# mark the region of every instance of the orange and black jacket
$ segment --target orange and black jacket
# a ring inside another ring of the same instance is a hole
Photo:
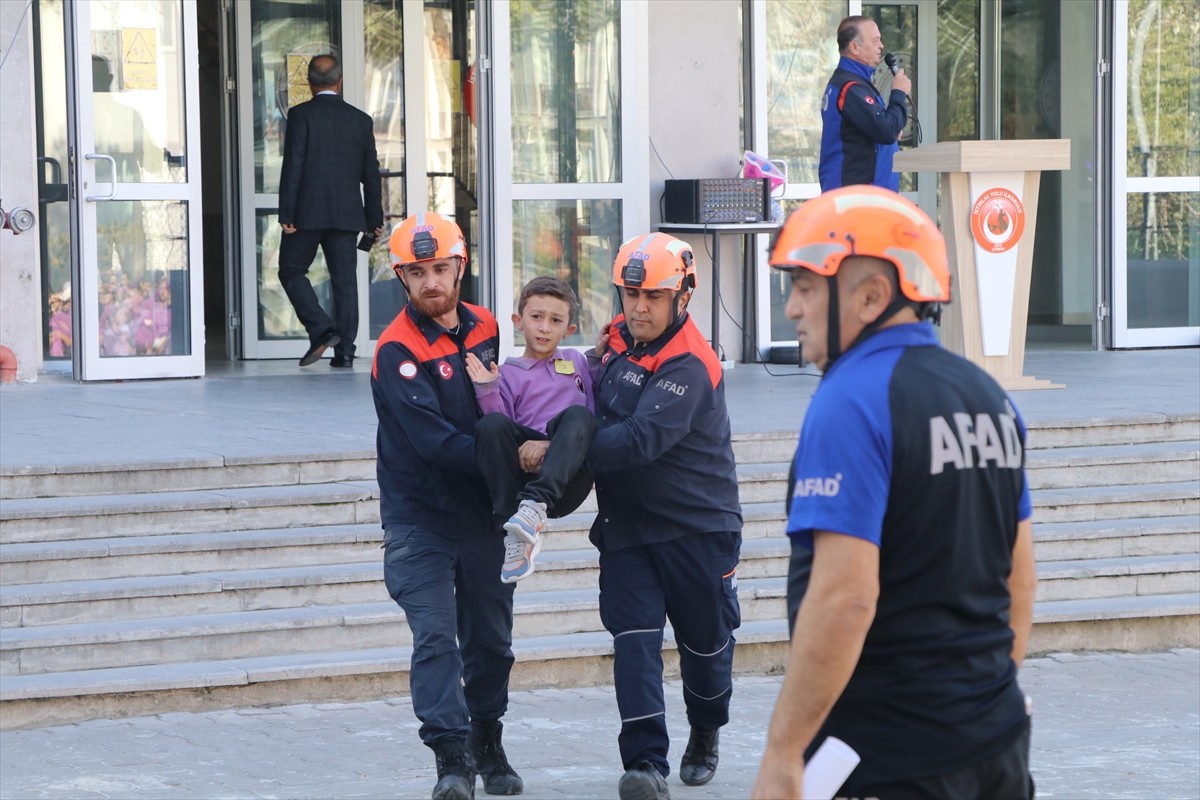
[[[416,524],[459,539],[494,533],[487,489],[476,461],[474,427],[481,414],[465,364],[466,352],[474,352],[486,366],[495,362],[498,350],[498,330],[495,318],[484,308],[460,302],[457,310],[461,324],[456,335],[407,305],[378,339],[372,371],[372,391],[378,418],[377,466],[382,524]]]
[[[599,361],[590,353],[598,428],[587,458],[587,465],[594,475],[599,510],[591,531],[591,540],[602,552],[672,540],[691,533],[741,532],[742,523],[722,368],[708,342],[686,313],[654,342],[643,344],[634,342],[620,315],[611,325],[608,350]]]

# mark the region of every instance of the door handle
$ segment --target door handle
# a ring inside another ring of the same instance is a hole
[[[64,201],[68,199],[67,185],[62,182],[62,172],[61,165],[56,159],[46,156],[37,158],[40,167],[39,174],[39,202],[44,204]],[[49,183],[45,182],[45,168],[46,163],[51,167],[51,179]]]
[[[111,189],[107,195],[96,195],[86,196],[85,200],[92,202],[102,200],[110,200],[115,199],[116,171],[116,166],[115,159],[109,155],[97,153],[85,154],[85,159],[90,160],[104,160],[108,162],[110,166],[110,183]]]

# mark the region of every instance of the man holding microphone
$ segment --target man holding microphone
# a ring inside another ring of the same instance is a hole
[[[911,92],[911,82],[902,68],[889,64],[894,74],[889,99],[887,103],[872,82],[873,75],[884,55],[884,46],[878,26],[869,16],[849,16],[838,25],[837,37],[840,59],[823,95],[821,109],[823,126],[819,168],[819,179],[822,192],[852,184],[871,184],[894,191],[899,191],[899,175],[893,171],[893,158],[898,149],[897,141],[908,120],[908,96]]]

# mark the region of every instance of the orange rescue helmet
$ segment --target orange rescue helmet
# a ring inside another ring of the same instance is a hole
[[[408,264],[444,258],[459,257],[465,265],[468,259],[467,248],[461,229],[456,223],[433,212],[421,212],[406,218],[391,233],[389,244],[393,267],[398,268]]]
[[[613,284],[618,287],[638,288],[647,290],[666,289],[677,291],[685,291],[695,286],[694,254],[690,246],[674,237],[661,232],[637,236],[623,244],[619,250],[613,266]]]
[[[834,276],[845,258],[855,256],[875,257],[892,263],[897,270],[900,292],[910,301],[917,303],[947,303],[951,297],[951,281],[945,241],[933,220],[918,206],[902,196],[889,190],[869,185],[854,185],[829,191],[807,201],[788,218],[777,238],[770,259],[771,267],[790,271],[799,266],[826,277]]]

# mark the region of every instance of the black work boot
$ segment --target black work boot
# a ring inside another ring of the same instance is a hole
[[[680,778],[686,785],[697,786],[707,784],[715,774],[719,758],[718,753],[719,729],[706,733],[693,728],[680,764]]]
[[[523,792],[523,781],[510,766],[501,740],[503,725],[499,720],[472,720],[470,733],[468,739],[468,748],[476,763],[486,793],[492,795],[515,795]]]
[[[432,800],[474,800],[476,770],[474,760],[462,740],[452,739],[437,743],[434,747],[438,780],[432,792]]]
[[[646,760],[636,764],[624,773],[618,784],[618,793],[620,800],[671,800],[668,785],[664,777],[654,765]]]

